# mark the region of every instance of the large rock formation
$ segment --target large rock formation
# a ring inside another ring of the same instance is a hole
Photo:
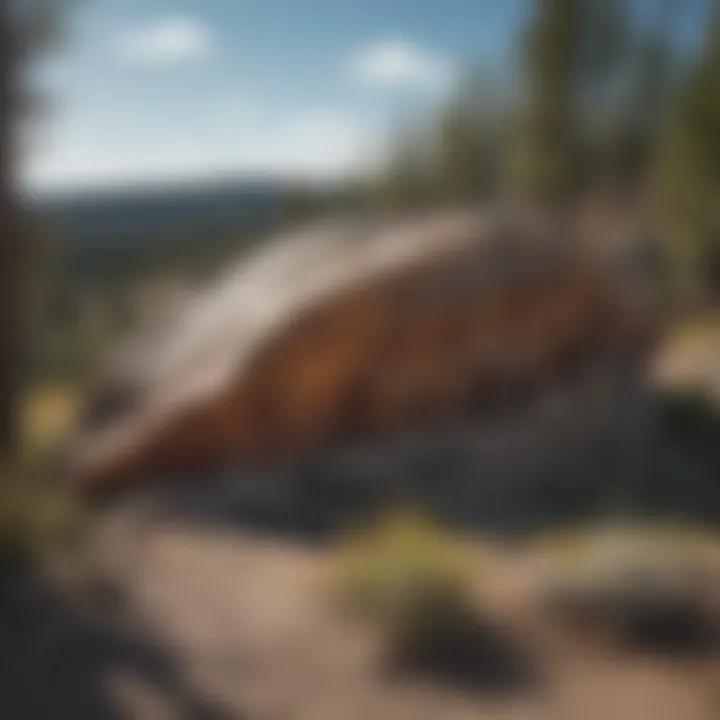
[[[91,394],[73,458],[81,488],[96,490],[151,477],[231,465],[253,467],[359,444],[392,442],[394,438],[416,436],[509,414],[591,372],[625,382],[638,369],[654,329],[646,308],[608,265],[582,249],[579,242],[528,216],[499,217],[478,211],[427,214],[410,219],[332,220],[272,241],[228,271],[213,286],[178,310],[176,318],[151,336],[138,339],[120,353]],[[595,413],[583,400],[581,414]],[[613,388],[598,393],[604,403]]]

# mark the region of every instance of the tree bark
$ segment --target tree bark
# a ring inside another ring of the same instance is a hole
[[[0,455],[13,452],[17,445],[19,430],[19,393],[21,382],[22,356],[23,242],[15,160],[18,113],[17,73],[18,69],[18,49],[7,2],[0,2]]]

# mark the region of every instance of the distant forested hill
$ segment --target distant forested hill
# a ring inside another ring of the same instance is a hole
[[[231,244],[242,244],[244,238],[268,229],[282,219],[288,189],[272,183],[236,182],[210,185],[162,186],[68,194],[34,199],[30,204],[33,215],[51,246],[55,266],[78,280],[106,279],[153,268],[156,264],[202,261],[216,255]]]
[[[251,245],[261,242],[281,225],[293,221],[297,196],[307,197],[304,190],[276,183],[244,182],[193,185],[149,186],[29,198],[27,203],[36,238],[33,251],[38,254],[32,269],[38,278],[34,291],[37,306],[39,374],[44,376],[81,376],[92,367],[98,354],[163,300],[168,277],[185,284],[203,280]]]

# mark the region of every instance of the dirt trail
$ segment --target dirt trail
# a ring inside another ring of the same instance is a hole
[[[133,508],[117,509],[97,518],[87,535],[82,574],[61,573],[63,593],[34,585],[19,589],[2,616],[8,623],[2,632],[0,715],[14,720],[59,719],[135,720],[227,718],[314,720],[513,718],[525,720],[711,720],[720,717],[720,665],[714,661],[619,659],[590,652],[569,652],[534,637],[530,626],[518,646],[533,670],[533,680],[500,686],[493,679],[493,661],[467,683],[384,675],[373,639],[355,632],[328,608],[323,590],[325,550],[255,535],[238,527],[219,527],[168,519]],[[522,585],[498,584],[497,605],[504,609],[504,622],[521,608]]]

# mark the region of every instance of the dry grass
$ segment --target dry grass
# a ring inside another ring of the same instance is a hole
[[[36,452],[46,450],[55,446],[65,438],[74,425],[78,407],[78,393],[73,387],[54,385],[39,385],[28,392],[23,406],[21,423],[24,442],[29,452]]]
[[[24,404],[21,417],[22,441],[19,457],[13,462],[0,467],[0,561],[6,566],[24,565],[34,560],[73,526],[77,516],[77,511],[72,499],[64,489],[62,479],[54,475],[57,471],[52,461],[54,453],[73,426],[76,407],[76,394],[72,389],[56,386],[38,386],[29,392]]]

